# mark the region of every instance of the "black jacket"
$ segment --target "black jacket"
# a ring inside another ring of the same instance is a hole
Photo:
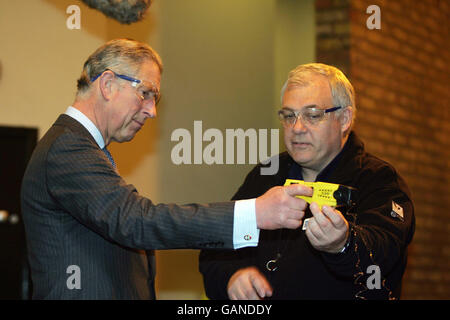
[[[273,299],[347,299],[364,298],[373,299],[398,298],[400,294],[402,276],[406,266],[407,246],[412,240],[415,224],[413,209],[410,193],[404,181],[390,164],[364,151],[364,145],[352,131],[343,151],[317,176],[317,181],[337,183],[357,188],[356,207],[345,214],[351,230],[351,240],[349,246],[344,253],[332,254],[317,251],[310,244],[303,230],[281,230],[269,231],[261,230],[258,247],[234,251],[212,250],[203,250],[200,255],[200,271],[203,275],[206,293],[210,299],[227,299],[226,287],[229,279],[238,269],[249,266],[255,266],[266,276],[273,288]],[[255,198],[274,186],[284,184],[286,178],[299,178],[298,176],[292,177],[292,166],[298,166],[286,152],[279,155],[280,167],[276,175],[260,175],[260,165],[256,166],[248,175],[233,199]],[[279,251],[281,255],[276,272],[267,270],[266,265],[269,260],[274,259]],[[393,212],[393,201],[403,208],[403,218]],[[376,270],[370,265],[378,267],[381,275],[377,284]]]

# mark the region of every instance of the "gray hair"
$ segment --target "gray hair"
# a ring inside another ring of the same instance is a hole
[[[299,86],[299,87],[306,86],[311,82],[311,75],[322,75],[326,77],[330,86],[332,96],[333,106],[342,106],[343,108],[351,106],[353,109],[353,117],[352,121],[353,123],[356,113],[356,109],[354,88],[343,72],[336,67],[320,63],[302,64],[298,66],[289,73],[288,78],[281,90],[281,99],[282,99],[287,88]]]
[[[89,88],[91,83],[91,79],[101,73],[108,69],[131,76],[137,73],[141,65],[146,61],[154,61],[158,66],[161,73],[163,69],[162,61],[157,52],[152,49],[149,45],[130,39],[115,39],[107,42],[90,55],[84,64],[82,73],[80,77],[77,81],[77,95],[86,92]]]

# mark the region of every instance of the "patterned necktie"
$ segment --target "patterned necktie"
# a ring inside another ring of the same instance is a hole
[[[113,169],[117,169],[116,166],[116,165],[111,154],[105,146],[102,150],[110,161],[112,165],[115,168]]]

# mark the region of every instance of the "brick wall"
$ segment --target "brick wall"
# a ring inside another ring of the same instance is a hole
[[[323,62],[337,67],[347,75],[349,74],[350,70],[350,11],[349,0],[316,0],[316,61]]]
[[[390,1],[372,0],[316,0],[317,43],[317,61],[332,64],[343,69],[356,89],[358,111],[356,130],[365,142],[368,150],[393,164],[406,180],[412,192],[416,216],[416,233],[409,250],[409,259],[406,273],[404,277],[402,299],[450,299],[450,93],[450,52],[449,47],[450,31],[450,0],[426,0],[422,1],[402,0]],[[365,24],[370,15],[366,13],[367,6],[377,4],[381,10],[381,29],[369,30]]]

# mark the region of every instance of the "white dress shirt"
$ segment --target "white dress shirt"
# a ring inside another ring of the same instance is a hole
[[[258,245],[259,237],[259,229],[257,228],[255,203],[256,199],[250,199],[246,200],[240,200],[235,202],[234,212],[233,233],[233,239],[234,249],[237,249],[247,247],[253,247]],[[86,128],[93,137],[101,150],[106,146],[102,135],[95,125],[89,118],[76,108],[69,106],[66,111],[65,114],[76,120]]]

